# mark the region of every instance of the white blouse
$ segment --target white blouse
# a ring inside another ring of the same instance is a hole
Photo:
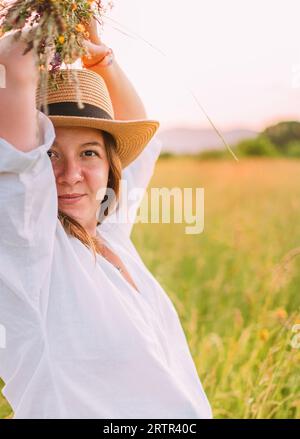
[[[95,265],[93,253],[78,240],[67,235],[57,217],[57,194],[52,165],[47,153],[55,138],[54,128],[49,118],[39,111],[39,120],[42,143],[37,149],[24,153],[0,137],[0,324],[5,333],[5,346],[0,346],[0,376],[5,383],[3,393],[14,410],[14,418],[192,418],[212,418],[211,408],[200,381],[176,310],[168,296],[143,263],[130,238],[133,221],[117,224],[108,217],[97,229],[108,245],[122,260],[140,292],[136,291],[113,265],[99,254]],[[123,171],[122,178],[128,181],[128,190],[133,187],[146,188],[154,170],[155,162],[160,152],[160,144],[155,135],[139,157]],[[138,208],[139,201],[131,202],[130,210]],[[117,209],[122,209],[122,196]]]

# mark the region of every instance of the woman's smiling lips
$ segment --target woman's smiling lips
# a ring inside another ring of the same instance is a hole
[[[59,201],[63,202],[65,204],[74,204],[80,201],[86,194],[68,194],[64,195],[58,196]]]

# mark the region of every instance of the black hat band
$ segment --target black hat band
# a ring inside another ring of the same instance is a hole
[[[113,120],[113,118],[103,109],[98,107],[91,104],[84,103],[84,108],[79,108],[77,102],[61,102],[57,103],[48,104],[48,116],[66,116],[87,117],[104,119]]]

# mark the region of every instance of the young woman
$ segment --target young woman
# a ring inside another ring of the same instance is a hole
[[[89,45],[91,57],[83,59],[85,68],[78,71],[84,109],[77,108],[74,84],[70,81],[61,82],[58,90],[48,90],[49,116],[36,109],[37,74],[31,51],[23,57],[24,42],[12,43],[9,35],[0,39],[0,62],[6,69],[6,87],[0,90],[0,322],[5,329],[7,343],[0,349],[0,376],[5,383],[3,393],[12,407],[16,418],[212,418],[211,408],[201,384],[177,313],[170,299],[143,263],[130,238],[136,210],[151,177],[161,147],[154,135],[159,122],[148,120],[141,100],[114,58],[107,57],[108,49],[93,33]],[[140,199],[131,201],[120,194],[120,178],[126,181],[128,190],[139,188]],[[118,199],[110,201],[109,188],[114,191]],[[127,212],[127,206],[130,212],[125,221],[117,213]]]

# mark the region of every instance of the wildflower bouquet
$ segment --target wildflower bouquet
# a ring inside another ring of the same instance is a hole
[[[84,43],[84,39],[88,39],[89,35],[87,29],[93,18],[103,27],[102,18],[107,9],[113,6],[110,0],[106,7],[101,0],[9,0],[5,1],[0,1],[0,37],[10,31],[16,31],[15,34],[16,39],[20,38],[23,33],[25,37],[26,48],[24,54],[28,53],[31,49],[35,51],[37,66],[40,73],[40,86],[44,96],[49,76],[50,75],[53,79],[63,63],[67,65],[74,63],[77,59],[88,54]]]

